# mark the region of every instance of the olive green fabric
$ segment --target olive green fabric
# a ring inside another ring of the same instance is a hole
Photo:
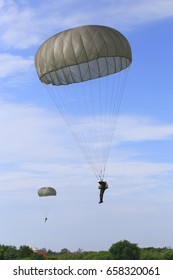
[[[38,194],[40,197],[45,196],[56,196],[56,190],[54,188],[50,187],[43,187],[38,190]]]
[[[35,65],[39,78],[43,83],[57,85],[63,85],[85,81],[109,75],[120,71],[126,68],[131,64],[132,58],[131,48],[128,41],[121,33],[114,29],[106,26],[88,25],[89,26],[84,26],[73,28],[57,34],[50,38],[41,45],[36,54],[35,59]]]

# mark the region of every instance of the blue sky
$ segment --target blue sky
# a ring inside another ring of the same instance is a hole
[[[6,244],[18,246],[27,245],[40,248],[44,247],[58,251],[64,248],[74,251],[80,248],[84,250],[107,250],[112,244],[124,239],[137,243],[141,247],[153,246],[158,247],[169,246],[173,247],[172,235],[173,231],[172,219],[173,211],[173,116],[172,50],[173,46],[173,2],[169,0],[134,0],[84,1],[80,0],[46,1],[26,1],[0,0],[0,129],[1,133],[0,142],[0,209],[1,225],[0,244]],[[95,24],[111,26],[124,34],[128,39],[132,47],[133,61],[128,76],[125,93],[106,170],[106,178],[110,187],[105,196],[105,201],[103,205],[98,205],[98,192],[96,178],[91,170],[61,117],[57,113],[56,108],[44,87],[38,79],[34,66],[34,56],[41,43],[54,34],[69,28],[87,24]],[[44,213],[37,194],[39,186],[52,186],[56,188],[58,194],[50,212],[47,223],[44,223]]]

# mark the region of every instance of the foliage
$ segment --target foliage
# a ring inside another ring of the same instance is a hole
[[[130,241],[124,240],[122,241],[120,241],[114,244],[110,247],[109,251],[112,257],[112,259],[119,260],[139,260],[140,256],[140,250],[137,245],[138,244],[132,243],[128,242]]]
[[[46,259],[53,260],[110,260],[114,259],[127,260],[125,259],[134,260],[140,259],[143,260],[173,260],[173,249],[165,247],[161,248],[148,247],[146,248],[139,248],[136,243],[131,243],[127,240],[123,240],[113,244],[108,251],[101,251],[97,252],[93,251],[83,251],[80,247],[77,251],[73,252],[65,248],[60,251],[61,252],[56,252],[49,250],[45,253],[42,249],[34,253],[30,247],[23,245],[18,250],[15,246],[7,245],[0,245],[0,260],[13,260],[17,259],[28,260],[42,260]]]
[[[18,254],[17,249],[15,246],[7,246],[4,252],[4,259],[7,260],[16,260],[14,259],[18,258]]]
[[[33,253],[32,249],[28,246],[23,245],[22,247],[21,245],[18,251],[18,254],[19,258],[23,258],[30,257]]]
[[[60,253],[63,254],[67,254],[71,252],[67,249],[67,248],[63,248]]]
[[[31,260],[45,260],[46,258],[44,254],[33,253],[31,256]]]
[[[17,252],[17,248],[14,246],[4,245],[0,245],[0,260],[12,260],[17,258],[18,257]]]
[[[140,249],[140,258],[143,260],[173,260],[173,250],[170,248],[165,247],[161,248],[157,248],[150,247],[146,248]]]

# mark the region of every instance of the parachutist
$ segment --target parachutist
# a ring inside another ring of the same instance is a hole
[[[98,188],[99,190],[100,188],[100,199],[99,203],[103,203],[103,196],[105,191],[108,187],[108,186],[107,182],[100,179],[101,180],[98,180],[99,185]]]
[[[47,220],[47,217],[45,217],[45,224]]]

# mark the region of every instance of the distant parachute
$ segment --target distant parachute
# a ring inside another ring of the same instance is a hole
[[[51,196],[56,196],[56,190],[54,188],[50,187],[43,187],[38,190],[38,194],[40,197]]]
[[[43,210],[45,215],[45,221],[46,223],[47,219],[48,214],[53,206],[54,198],[55,196],[56,198],[57,193],[55,189],[51,187],[41,187],[38,191],[38,196],[41,197],[41,201]]]
[[[43,43],[38,50],[35,57],[35,67],[39,78],[42,83],[49,85],[47,88],[57,107],[63,116],[66,122],[97,178],[103,179],[108,157],[113,138],[118,115],[123,94],[127,71],[132,61],[132,54],[130,45],[126,38],[119,32],[112,28],[106,26],[92,25],[87,25],[74,28],[59,33],[50,38]]]

